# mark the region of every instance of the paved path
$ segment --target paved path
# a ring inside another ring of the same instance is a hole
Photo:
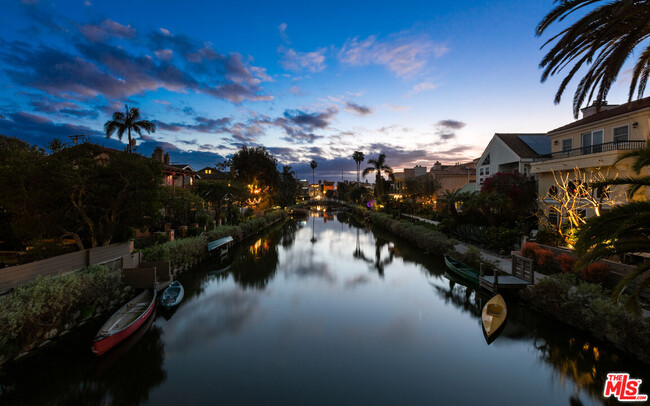
[[[512,275],[512,261],[510,258],[498,256],[480,248],[476,247],[480,252],[482,258],[496,265],[499,269],[508,274]],[[402,213],[401,216],[411,218],[423,222],[436,225],[436,227],[440,222],[427,219],[412,215]],[[465,253],[470,245],[464,243],[460,243],[454,246],[457,252]],[[535,272],[534,280],[536,282],[546,277],[547,276],[537,272]]]

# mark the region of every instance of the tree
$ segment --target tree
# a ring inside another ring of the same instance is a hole
[[[385,194],[384,181],[385,183],[382,173],[386,175],[389,179],[394,181],[393,169],[385,163],[385,154],[380,153],[377,159],[371,159],[367,162],[372,166],[367,167],[362,174],[365,178],[369,173],[376,172],[375,193],[376,197],[381,197]]]
[[[616,206],[606,213],[588,219],[577,233],[577,240],[575,247],[579,257],[578,266],[616,255],[620,258],[630,253],[647,253],[650,249],[650,201],[633,201],[628,203]],[[638,298],[641,292],[650,285],[650,277],[641,276],[650,271],[650,261],[645,261],[625,277],[614,290],[613,297],[618,298],[623,290],[633,281],[640,281],[630,296],[627,305],[628,309],[639,312]],[[650,187],[650,176],[645,176],[621,178],[601,181],[594,183],[592,187],[603,187],[626,184],[631,185],[628,189],[628,197],[633,198],[642,186]],[[637,173],[650,166],[650,146],[643,149],[628,152],[620,157],[617,162],[623,159],[633,157],[635,161],[632,167]]]
[[[352,157],[355,162],[357,166],[357,182],[361,181],[360,180],[360,163],[364,161],[365,157],[364,153],[360,151],[355,151],[352,156]]]
[[[587,222],[585,214],[587,210],[593,210],[596,217],[602,215],[602,209],[612,207],[625,198],[624,193],[614,190],[608,185],[597,187],[594,183],[605,181],[606,177],[599,171],[585,173],[575,168],[572,174],[552,171],[554,182],[545,195],[537,197],[540,209],[537,213],[538,219],[545,229],[552,230],[562,241],[566,246],[573,247],[576,242],[576,234],[579,228]]]
[[[570,26],[548,40],[542,47],[555,43],[539,64],[543,70],[542,81],[571,67],[561,83],[555,97],[555,104],[559,103],[562,95],[568,84],[583,66],[590,66],[580,81],[574,94],[573,107],[574,116],[578,118],[579,111],[586,99],[588,104],[596,92],[595,102],[598,106],[604,101],[611,87],[616,80],[624,63],[634,50],[640,47],[637,60],[633,69],[629,92],[629,101],[637,90],[637,98],[642,98],[650,72],[650,46],[646,41],[650,32],[650,3],[638,1],[620,0],[609,1],[587,0],[574,0],[570,1],[556,1],[556,7],[547,14],[535,30],[539,37],[554,23],[561,21],[586,7],[600,3],[585,15]]]
[[[251,147],[243,146],[232,158],[232,167],[235,172],[235,179],[242,182],[248,186],[251,196],[247,202],[250,206],[271,205],[271,197],[279,180],[279,173],[277,169],[277,162],[273,156],[263,147]]]
[[[277,203],[284,207],[292,205],[296,203],[296,198],[300,189],[300,185],[298,181],[295,177],[295,173],[290,166],[283,166],[283,170],[280,174],[279,184],[277,189],[276,200]]]
[[[315,182],[314,171],[317,166],[317,162],[314,160],[313,159],[310,163],[310,166],[312,170],[312,184],[316,183]]]
[[[139,108],[125,105],[126,113],[116,112],[113,113],[112,120],[108,120],[104,125],[104,129],[106,134],[106,138],[110,138],[113,133],[117,133],[118,139],[121,141],[125,131],[128,135],[128,144],[126,150],[128,152],[133,152],[133,142],[131,132],[133,131],[142,137],[142,131],[149,133],[155,132],[156,128],[155,124],[146,120],[140,120],[140,113]]]
[[[414,198],[421,198],[427,201],[433,199],[441,187],[440,183],[434,178],[428,175],[424,175],[416,178],[410,178],[405,181],[406,194]]]
[[[53,154],[57,153],[61,151],[68,146],[67,145],[67,144],[62,142],[59,138],[53,138],[48,144],[47,146],[51,153]]]
[[[445,190],[443,194],[441,195],[440,200],[443,205],[443,211],[445,211],[454,219],[458,217],[458,207],[464,202],[470,199],[475,193],[465,192],[461,192],[460,189],[455,189],[453,190]]]

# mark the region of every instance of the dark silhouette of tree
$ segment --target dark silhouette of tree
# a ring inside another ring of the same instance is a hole
[[[369,173],[376,172],[375,193],[376,197],[380,197],[384,195],[384,184],[385,182],[382,173],[386,175],[390,180],[394,180],[394,176],[392,168],[386,164],[385,159],[385,154],[381,153],[376,159],[371,159],[367,161],[371,166],[367,167],[362,173],[365,178]]]
[[[112,120],[108,120],[104,125],[104,129],[106,134],[106,138],[110,138],[112,134],[116,133],[120,142],[125,132],[128,134],[128,143],[126,149],[127,152],[132,152],[133,148],[132,131],[142,137],[142,131],[146,131],[148,133],[153,133],[156,129],[156,125],[149,121],[140,119],[140,113],[139,108],[125,105],[126,113],[114,112],[112,116]]]
[[[568,84],[583,66],[589,67],[576,88],[573,103],[573,113],[577,119],[581,107],[586,100],[588,104],[593,97],[597,106],[605,100],[624,63],[632,54],[634,50],[640,47],[637,60],[632,72],[632,78],[629,90],[629,101],[637,90],[637,98],[642,98],[650,72],[650,47],[646,41],[650,33],[650,3],[646,2],[622,0],[609,1],[595,0],[573,0],[571,1],[555,1],[556,5],[539,24],[536,30],[537,35],[541,36],[553,23],[560,22],[586,7],[595,6],[572,25],[549,39],[542,47],[555,43],[539,64],[543,69],[542,82],[566,69],[570,69],[561,83],[555,97],[555,104],[559,103],[562,95]]]
[[[310,163],[310,166],[312,170],[312,184],[316,183],[315,182],[314,173],[314,171],[317,166],[317,162],[314,160],[313,159]]]
[[[361,162],[363,162],[365,158],[365,156],[363,152],[359,151],[355,151],[352,156],[352,157],[355,162],[357,166],[357,182],[361,181],[360,180],[360,168]]]

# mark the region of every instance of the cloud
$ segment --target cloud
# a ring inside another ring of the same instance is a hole
[[[224,133],[229,131],[228,126],[232,119],[227,117],[217,119],[213,119],[205,117],[195,117],[195,124],[177,123],[178,122],[171,123],[167,123],[157,120],[152,121],[156,124],[158,130],[173,132],[192,131],[206,133]]]
[[[310,131],[317,128],[320,129],[326,128],[329,126],[331,118],[339,111],[334,108],[329,108],[328,110],[321,112],[309,113],[299,110],[285,110],[284,116],[288,121]]]
[[[399,105],[394,105],[390,103],[385,103],[383,106],[389,109],[394,112],[399,112],[406,111],[410,110],[411,106]]]
[[[435,90],[438,86],[433,83],[428,81],[424,81],[414,85],[408,95],[413,95],[426,91]]]
[[[126,26],[112,20],[107,19],[96,25],[90,24],[84,24],[79,30],[89,41],[94,42],[105,41],[110,38],[114,37],[121,38],[125,38],[129,39],[135,37],[136,30],[129,25]]]
[[[284,69],[297,72],[301,71],[320,72],[326,68],[325,61],[325,56],[326,48],[320,48],[312,52],[299,52],[292,49],[280,46],[277,51],[281,56],[280,64]]]
[[[340,62],[348,65],[355,66],[381,65],[399,77],[412,77],[425,69],[427,62],[432,56],[439,57],[448,52],[448,48],[432,41],[425,36],[415,36],[404,34],[400,34],[389,39],[379,40],[375,35],[362,40],[357,37],[347,40],[337,55]]]
[[[345,102],[347,112],[348,111],[354,112],[355,114],[363,116],[363,115],[367,115],[372,113],[372,109],[366,106],[363,106],[353,102],[349,102]]]
[[[154,52],[154,53],[158,59],[165,61],[170,61],[173,57],[173,50],[169,49],[162,49],[160,50]]]
[[[287,33],[286,35],[287,24],[283,22],[278,27],[278,31],[279,29],[280,36],[284,43],[288,44],[292,43],[289,40]]]
[[[445,120],[441,120],[435,124],[438,128],[436,134],[441,140],[446,141],[452,139],[456,137],[456,130],[459,130],[465,127],[466,123],[456,120],[449,119]]]
[[[162,26],[159,30],[162,35],[169,37],[173,36],[168,29],[162,28]]]
[[[305,95],[302,90],[300,86],[292,86],[289,90],[289,92],[297,96],[300,96]]]

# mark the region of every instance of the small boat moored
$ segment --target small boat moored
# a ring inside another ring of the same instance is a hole
[[[444,255],[445,263],[449,270],[453,272],[466,280],[473,283],[478,284],[479,280],[479,272],[473,268],[451,257]]]
[[[92,350],[96,355],[102,355],[118,344],[139,329],[153,313],[155,306],[157,294],[155,289],[148,289],[137,296],[123,306],[109,318],[106,322],[100,329],[94,339]]]
[[[483,329],[488,339],[498,331],[502,327],[507,315],[507,309],[505,301],[501,295],[497,294],[488,301],[483,308],[482,313],[482,321]]]
[[[182,300],[184,296],[184,289],[179,281],[173,281],[163,292],[161,298],[161,302],[162,306],[168,308],[173,307],[179,304]]]

